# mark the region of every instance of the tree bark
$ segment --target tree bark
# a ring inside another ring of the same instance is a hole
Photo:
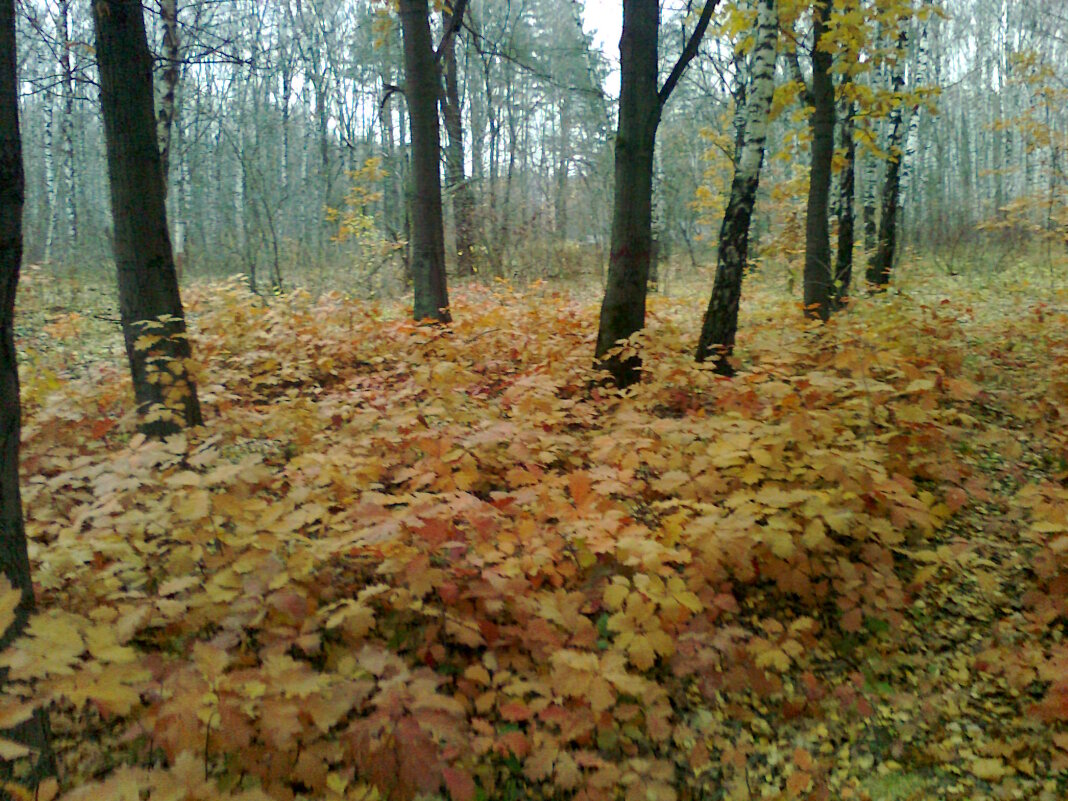
[[[429,319],[444,323],[451,321],[447,291],[440,169],[440,136],[438,115],[439,77],[431,35],[427,0],[400,0],[400,14],[404,47],[406,90],[412,147],[411,169],[412,189],[411,263],[414,288],[413,316],[417,320]]]
[[[710,357],[714,359],[716,371],[724,376],[734,374],[729,359],[732,354],[736,336],[742,283],[748,256],[749,231],[764,155],[770,109],[774,92],[774,77],[778,28],[778,0],[759,0],[756,41],[752,57],[752,89],[743,115],[736,115],[737,125],[744,131],[741,144],[736,150],[734,178],[720,233],[717,270],[712,293],[704,318],[695,360],[703,362]]]
[[[657,93],[659,6],[657,0],[624,0],[621,50],[621,86],[618,129],[615,145],[615,185],[609,268],[605,295],[602,303],[595,355],[600,368],[608,370],[617,386],[626,387],[640,378],[640,358],[635,355],[608,355],[610,351],[644,326],[652,241],[652,201],[655,137],[661,114]]]
[[[864,184],[862,213],[863,217],[863,225],[864,249],[869,259],[873,256],[877,245],[877,227],[876,214],[877,202],[876,198],[877,164],[875,156],[869,151],[864,155]]]
[[[806,215],[806,244],[804,274],[804,303],[806,316],[827,320],[830,314],[833,295],[833,282],[829,227],[829,205],[834,149],[835,105],[833,80],[831,75],[832,55],[822,47],[831,14],[833,0],[822,0],[815,13],[812,56],[812,96],[814,107],[810,120],[812,135],[810,178]]]
[[[176,94],[180,76],[180,43],[178,27],[177,0],[160,0],[160,15],[163,27],[163,55],[166,65],[162,75],[163,83],[163,91],[160,103],[158,128],[161,168],[165,189],[168,182],[171,157],[172,132],[175,115]]]
[[[196,389],[188,373],[187,361],[191,355],[167,225],[163,183],[156,129],[150,57],[140,0],[92,0],[111,195],[121,319],[142,431],[150,436],[162,437],[202,422]]]
[[[609,353],[618,345],[641,329],[644,324],[652,248],[652,203],[655,139],[663,108],[689,63],[695,55],[716,5],[716,0],[706,0],[701,16],[682,53],[662,87],[657,90],[659,11],[658,0],[624,0],[621,50],[621,87],[618,125],[615,146],[615,183],[609,266],[605,294],[601,307],[595,357],[597,368],[608,371],[617,387],[626,387],[640,379],[641,359],[635,354]]]
[[[25,628],[35,603],[19,487],[20,412],[19,381],[14,332],[14,307],[22,256],[22,219],[25,191],[18,109],[14,0],[0,0],[0,572],[21,595],[13,624],[4,632],[0,632],[0,651],[7,647]],[[36,752],[36,764],[31,776],[32,784],[57,772],[50,742],[47,713],[39,709],[32,718],[4,736],[22,743]],[[0,765],[0,779],[9,778],[11,765]],[[5,678],[0,674],[0,686]]]
[[[59,36],[60,62],[62,85],[63,109],[61,124],[61,138],[63,157],[63,169],[66,186],[67,258],[71,257],[76,249],[79,227],[77,200],[77,185],[75,163],[74,128],[74,79],[70,37],[70,12],[71,0],[60,0],[57,21],[57,28]]]
[[[856,150],[854,123],[855,103],[849,93],[851,81],[846,75],[841,84],[847,95],[843,101],[843,115],[841,129],[842,144],[844,152],[844,163],[840,176],[839,190],[838,245],[835,273],[835,288],[834,309],[843,308],[848,297],[852,278],[853,256],[855,237],[855,172]]]
[[[868,265],[866,277],[869,284],[877,290],[885,289],[889,284],[894,258],[897,234],[897,219],[902,161],[902,146],[906,125],[904,114],[904,103],[898,98],[891,113],[889,138],[887,150],[889,154],[881,201],[881,217],[879,223],[876,251]],[[907,31],[902,31],[898,45],[898,62],[895,66],[892,87],[894,93],[898,95],[902,91],[905,81],[904,59],[907,40]]]
[[[457,60],[455,51],[456,35],[445,38],[441,45],[441,56],[444,76],[444,91],[441,102],[442,114],[447,135],[445,182],[452,205],[455,233],[455,245],[457,261],[457,273],[466,277],[475,273],[473,223],[474,203],[466,176],[461,103],[459,93]],[[446,31],[451,27],[452,14],[443,11],[442,18]]]

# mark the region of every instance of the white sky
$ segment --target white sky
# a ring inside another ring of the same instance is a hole
[[[622,0],[585,0],[583,14],[584,26],[587,32],[594,33],[596,43],[608,57],[618,61],[619,52],[618,47],[622,23]]]
[[[605,88],[610,96],[617,97],[619,90],[619,42],[622,24],[622,0],[585,0],[583,14],[584,27],[587,32],[594,34],[594,42],[602,51],[612,67],[612,70],[607,78]]]

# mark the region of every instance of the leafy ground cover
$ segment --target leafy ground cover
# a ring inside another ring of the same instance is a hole
[[[469,287],[456,297],[451,330],[413,326],[396,307],[297,294],[264,302],[236,283],[196,287],[188,293],[206,427],[160,444],[134,434],[127,381],[106,313],[73,315],[42,304],[45,276],[30,273],[20,323],[26,371],[25,505],[42,610],[23,639],[1,658],[12,679],[0,704],[0,722],[27,715],[26,701],[50,699],[63,783],[42,788],[43,799],[476,799],[1063,799],[1068,793],[1068,294],[1039,284],[926,279],[923,291],[863,300],[820,331],[801,323],[795,304],[756,279],[743,319],[742,374],[728,381],[691,363],[700,299],[654,299],[644,341],[646,380],[624,394],[590,385],[595,305],[553,288]],[[7,623],[12,595],[0,591],[0,625]]]

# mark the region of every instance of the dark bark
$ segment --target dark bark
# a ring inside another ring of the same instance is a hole
[[[720,232],[717,269],[712,294],[704,317],[696,355],[698,363],[713,358],[717,372],[723,375],[733,375],[733,369],[730,360],[735,342],[743,277],[748,258],[749,232],[764,155],[768,119],[774,88],[775,53],[778,30],[778,5],[776,0],[760,0],[756,44],[752,58],[752,92],[746,110],[736,116],[736,123],[745,131],[736,146],[734,177]]]
[[[159,438],[202,422],[195,386],[188,375],[187,362],[191,355],[167,225],[162,174],[155,119],[150,55],[140,0],[92,0],[113,218],[121,320],[143,433]]]
[[[25,628],[35,604],[19,488],[20,410],[19,383],[14,334],[14,307],[22,256],[22,218],[25,189],[18,112],[14,0],[0,0],[0,572],[21,595],[13,624],[4,632],[0,632],[0,651],[7,647]],[[40,709],[31,719],[14,730],[0,734],[34,749],[36,762],[29,778],[33,786],[44,777],[56,775],[56,766],[50,742],[47,713]],[[9,779],[12,765],[0,765],[0,780]],[[0,674],[0,687],[5,678]]]
[[[867,281],[874,289],[885,289],[889,284],[894,261],[897,233],[897,218],[902,161],[902,142],[906,126],[903,102],[897,102],[890,115],[890,129],[888,146],[889,160],[887,165],[881,200],[881,213],[876,250],[868,265],[866,276]],[[903,66],[899,63],[894,73],[892,88],[896,95],[904,89],[905,77]],[[902,31],[898,44],[898,57],[903,60],[907,43],[907,31]]]
[[[429,319],[445,323],[450,321],[447,288],[439,154],[440,138],[438,113],[439,77],[431,35],[427,0],[400,0],[400,15],[403,37],[406,82],[405,86],[412,147],[411,164],[412,197],[411,202],[412,226],[410,240],[414,295],[413,317],[417,320]]]
[[[637,355],[608,354],[621,342],[643,328],[652,252],[652,204],[655,139],[663,108],[688,65],[695,55],[717,1],[707,0],[697,25],[662,88],[657,89],[659,14],[658,0],[624,0],[621,50],[621,87],[618,125],[615,146],[615,183],[609,266],[606,289],[601,308],[595,356],[597,367],[608,371],[617,387],[626,387],[639,379],[641,362]]]
[[[882,206],[876,251],[867,269],[867,282],[877,289],[884,289],[889,285],[894,259],[897,234],[897,218],[901,165],[900,152],[896,156],[892,153],[888,164],[882,196]]]
[[[466,177],[461,104],[459,94],[457,62],[455,48],[456,36],[448,36],[439,47],[444,75],[444,91],[441,104],[447,138],[445,153],[445,183],[451,201],[455,230],[455,243],[457,263],[457,274],[465,276],[475,273],[473,222],[474,204],[470,186]],[[443,21],[447,30],[451,28],[452,15],[443,12]]]
[[[720,233],[717,269],[712,294],[703,321],[696,357],[698,363],[713,358],[717,372],[723,375],[733,375],[733,369],[729,361],[735,342],[743,276],[748,257],[749,229],[759,181],[759,175],[745,176],[736,171],[734,178]]]
[[[835,105],[831,53],[821,47],[831,14],[832,0],[825,0],[817,7],[814,23],[813,46],[812,97],[814,109],[810,119],[812,134],[810,181],[806,213],[806,245],[804,275],[804,302],[806,315],[826,320],[830,316],[833,294],[833,282],[829,224],[829,206],[834,149]]]
[[[843,100],[844,111],[841,128],[842,145],[844,152],[844,164],[840,176],[839,191],[838,246],[835,273],[835,293],[834,308],[843,308],[848,297],[852,278],[853,254],[855,239],[855,172],[856,150],[854,125],[855,103],[848,97]],[[848,90],[850,81],[847,75],[843,80],[843,87]]]
[[[595,354],[600,368],[608,370],[617,386],[626,387],[640,378],[640,358],[636,356],[607,355],[617,344],[641,329],[644,324],[652,242],[652,200],[655,139],[661,112],[657,91],[659,7],[657,0],[625,0],[621,43],[621,87],[618,128],[615,144],[615,184],[609,268],[605,295],[603,299]]]

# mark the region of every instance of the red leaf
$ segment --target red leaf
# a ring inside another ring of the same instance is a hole
[[[842,630],[850,633],[859,631],[863,621],[863,613],[859,608],[855,608],[843,615],[840,622],[840,626]]]
[[[465,771],[450,767],[443,767],[442,772],[443,779],[452,801],[470,801],[476,796],[476,786],[472,777]]]

